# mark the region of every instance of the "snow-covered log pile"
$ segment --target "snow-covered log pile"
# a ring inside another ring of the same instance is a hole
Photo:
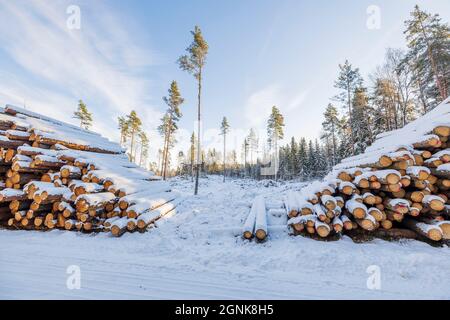
[[[450,98],[424,116],[401,129],[381,134],[373,144],[362,154],[345,159],[321,182],[313,183],[299,192],[290,192],[285,198],[289,219],[288,224],[296,234],[315,234],[322,238],[326,238],[344,233],[352,234],[354,229],[365,230],[370,233],[394,234],[401,237],[403,233],[409,236],[413,230],[417,237],[437,241],[450,238]]]
[[[243,231],[243,237],[246,239],[252,239],[255,235],[257,239],[261,241],[266,239],[268,231],[267,222],[267,214],[266,205],[264,197],[260,196],[255,198],[252,205],[250,212],[244,224]]]
[[[115,236],[119,236],[128,231],[143,231],[161,217],[173,211],[180,200],[177,194],[171,191],[169,185],[151,172],[145,170],[130,162],[120,146],[93,132],[17,107],[8,105],[0,111],[0,224],[11,228],[33,230],[63,229],[90,232],[110,232]]]

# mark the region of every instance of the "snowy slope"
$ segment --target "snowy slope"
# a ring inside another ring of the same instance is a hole
[[[355,167],[364,163],[376,162],[383,155],[389,155],[400,148],[404,148],[407,150],[413,150],[412,144],[416,142],[423,141],[433,137],[439,138],[431,133],[435,127],[442,125],[448,125],[450,122],[450,98],[448,98],[434,109],[404,127],[400,129],[380,134],[375,142],[362,154],[347,158],[342,160],[340,164],[336,165],[334,169],[336,170]]]
[[[444,299],[450,297],[450,279],[444,271],[450,269],[450,251],[446,248],[437,248],[415,241],[387,242],[379,240],[363,244],[354,244],[349,238],[336,242],[321,242],[301,237],[290,237],[286,230],[286,218],[269,217],[269,224],[285,226],[269,234],[269,241],[261,244],[241,240],[240,230],[255,196],[265,195],[270,203],[278,199],[289,189],[300,189],[302,185],[288,183],[266,189],[264,182],[237,180],[222,184],[220,176],[201,180],[200,197],[189,197],[173,216],[167,217],[157,227],[144,235],[126,234],[120,239],[110,237],[106,234],[93,235],[56,231],[48,232],[0,231],[0,298],[28,298],[97,299],[101,298],[194,299],[376,299]],[[72,264],[81,267],[81,290],[69,290],[66,286],[66,268]],[[369,290],[366,285],[367,268],[372,265],[380,266],[381,273],[381,290]],[[178,179],[172,182],[174,189],[191,195],[193,184],[189,181]]]
[[[0,120],[9,120],[15,122],[28,130],[32,130],[46,138],[66,141],[93,148],[97,148],[114,153],[121,153],[125,151],[116,143],[112,142],[98,134],[91,131],[82,129],[73,125],[65,123],[55,119],[39,114],[27,110],[16,106],[7,105],[4,109],[0,110]],[[13,116],[10,114],[16,114]]]

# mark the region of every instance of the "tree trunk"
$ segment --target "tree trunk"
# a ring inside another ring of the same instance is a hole
[[[168,133],[167,126],[165,131],[164,138],[164,143],[161,158],[161,177],[162,175],[164,180],[165,180],[165,176],[164,178],[165,173],[165,169],[166,163],[165,164],[166,156],[166,151],[168,147]]]
[[[434,60],[434,58],[431,46],[429,42],[429,40],[428,36],[425,31],[425,29],[423,25],[423,21],[420,21],[421,31],[426,41],[427,47],[427,52],[435,78],[437,87],[440,93],[442,100],[442,101],[446,99],[447,95],[446,93],[446,89],[443,87],[441,82],[439,76],[436,64]]]
[[[224,133],[224,147],[223,164],[223,182],[225,182],[226,178],[226,133]]]
[[[350,124],[349,129],[350,127],[351,141],[351,145],[352,155],[355,155],[354,144],[353,126],[353,122],[352,107],[351,98],[350,85],[347,81],[347,88],[348,102],[349,116]]]
[[[172,127],[172,119],[170,116],[169,122],[169,126],[167,136],[167,140],[165,153],[164,160],[164,166],[163,179],[166,180],[167,168],[168,161],[168,157],[170,145],[170,139]]]
[[[333,147],[333,155],[332,164],[333,166],[336,165],[337,145],[336,147],[337,141],[336,143],[335,127],[333,122],[332,127],[332,131]]]
[[[131,134],[131,147],[130,154],[131,162],[134,162],[133,150],[134,150],[135,135],[135,131],[134,128]]]
[[[197,156],[196,173],[195,186],[194,195],[198,195],[199,179],[200,170],[201,152],[201,99],[201,95],[202,83],[201,85],[202,77],[202,70],[201,67],[199,71],[198,82],[198,131],[197,140],[198,138],[197,145]]]
[[[275,181],[277,181],[278,167],[278,138],[275,134],[275,169],[274,167],[275,173]]]

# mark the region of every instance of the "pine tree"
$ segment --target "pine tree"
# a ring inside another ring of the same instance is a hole
[[[291,146],[287,145],[285,146],[281,146],[278,153],[279,163],[278,173],[280,179],[286,179],[289,175],[290,177],[289,161],[290,147]]]
[[[352,139],[351,132],[350,123],[347,118],[343,117],[340,120],[339,142],[338,149],[337,154],[338,152],[338,159],[344,159],[351,156],[355,154],[355,146],[353,142],[351,141],[355,141]]]
[[[251,128],[248,136],[247,137],[248,146],[249,160],[250,167],[251,169],[256,162],[255,152],[257,155],[257,153],[259,146],[259,142],[255,129]]]
[[[85,129],[88,130],[92,125],[93,120],[92,115],[93,114],[88,111],[86,104],[81,100],[79,100],[78,107],[77,111],[74,114],[73,118],[80,120],[80,127]]]
[[[163,170],[162,172],[163,178],[165,181],[167,171],[169,155],[171,147],[173,146],[174,140],[174,134],[178,128],[177,123],[180,119],[182,115],[179,107],[183,104],[184,100],[181,96],[179,91],[178,86],[176,81],[172,81],[170,88],[168,91],[168,97],[163,97],[163,101],[165,102],[168,107],[165,116],[161,119],[163,123],[160,129],[160,133],[164,136],[163,159]]]
[[[320,145],[318,139],[316,139],[314,149],[315,147],[316,167],[316,176],[319,177],[323,177],[327,171],[328,167],[327,164],[327,160],[323,149]]]
[[[274,147],[275,161],[275,180],[277,179],[278,161],[278,142],[284,138],[284,118],[279,109],[273,105],[271,114],[269,118],[267,128],[269,146]]]
[[[373,96],[373,101],[378,110],[378,114],[383,118],[378,121],[381,126],[380,132],[389,131],[399,128],[399,124],[397,114],[397,94],[395,86],[393,82],[388,79],[382,78],[377,78],[375,84]]]
[[[129,113],[131,114],[127,116],[127,120],[129,127],[129,133],[131,138],[130,155],[130,159],[133,163],[136,159],[135,158],[135,142],[136,136],[141,130],[142,122],[135,111],[134,110]]]
[[[340,160],[337,155],[338,143],[338,137],[340,126],[340,122],[338,112],[336,108],[331,104],[329,104],[324,114],[325,120],[322,124],[326,136],[330,138],[331,142],[332,150],[332,157],[331,162],[333,166]]]
[[[299,149],[297,159],[299,167],[299,173],[302,179],[306,179],[307,175],[307,169],[308,171],[307,164],[308,166],[307,153],[307,144],[306,139],[302,137],[299,144]]]
[[[433,100],[432,105],[436,105],[447,98],[449,89],[450,79],[450,37],[449,39],[450,27],[446,24],[442,23],[438,14],[433,15],[421,10],[417,4],[411,14],[411,19],[405,22],[406,30],[405,29],[406,38],[410,52],[408,53],[409,59],[413,61],[415,72],[415,76],[421,78],[420,82],[430,83],[430,89],[426,94]]]
[[[162,154],[161,171],[161,175],[165,181],[165,174],[167,171],[168,163],[170,160],[170,155],[169,157],[170,151],[169,151],[174,145],[174,135],[169,135],[169,130],[170,132],[172,127],[171,122],[169,114],[166,112],[161,120],[160,126],[158,126],[158,131],[164,142],[163,145]]]
[[[368,146],[373,142],[372,129],[370,109],[367,96],[366,89],[362,88],[359,88],[355,90],[352,106],[353,104],[353,114],[354,114],[352,126],[352,131],[354,132],[355,144],[355,154],[359,154],[363,153]]]
[[[291,140],[288,157],[289,168],[289,172],[292,177],[295,177],[299,172],[299,165],[297,157],[298,156],[299,148],[298,143],[296,142],[294,137],[292,137]]]
[[[149,148],[149,139],[147,135],[144,131],[140,131],[138,135],[139,137],[141,148],[139,163],[140,166],[146,165],[145,164],[147,160]]]
[[[163,152],[162,149],[158,149],[158,157],[157,170],[154,171],[159,172],[160,175],[162,175],[162,156]]]
[[[316,171],[317,173],[317,169],[316,164],[317,166],[316,156],[312,140],[309,140],[308,144],[307,153],[307,159],[306,166],[307,170],[306,171],[308,180],[309,179],[311,179],[315,174]]]
[[[330,169],[334,166],[333,164],[334,160],[333,160],[336,155],[333,151],[333,148],[329,134],[322,131],[320,135],[320,139],[322,140],[324,144],[323,149],[323,154],[325,158],[327,171],[332,170]]]
[[[230,126],[226,117],[224,117],[221,124],[221,135],[223,135],[224,148],[223,151],[223,182],[225,182],[226,176],[226,136],[229,131]]]
[[[194,76],[197,81],[198,87],[198,132],[197,134],[199,138],[197,142],[197,147],[198,159],[200,159],[201,149],[200,141],[201,135],[201,101],[202,83],[203,69],[205,65],[209,48],[207,43],[204,39],[201,31],[199,27],[195,25],[194,31],[191,32],[194,38],[192,43],[186,50],[189,55],[184,55],[179,58],[178,62],[181,69],[188,72]],[[198,194],[200,166],[197,164],[195,187],[194,195]]]
[[[248,140],[248,138],[247,136],[244,140],[242,147],[243,152],[244,156],[244,175],[247,176],[247,172],[248,156],[249,148],[250,144]]]
[[[190,148],[189,152],[190,158],[191,174],[192,180],[193,178],[194,171],[194,167],[196,152],[196,142],[195,133],[193,132],[190,139]]]
[[[127,139],[130,134],[129,129],[129,123],[127,119],[125,117],[119,116],[118,119],[118,127],[120,131],[120,145],[124,145],[126,143]]]
[[[352,95],[355,89],[362,86],[362,78],[357,67],[354,70],[352,66],[347,59],[344,64],[339,66],[340,72],[337,80],[335,83],[335,87],[343,91],[336,97],[338,101],[342,102],[347,109],[349,118],[349,122],[352,123],[353,119],[352,108],[352,102],[353,98]],[[350,130],[351,146],[354,144],[354,138],[353,133],[351,129],[351,125],[348,126],[349,130]],[[354,149],[352,148],[352,152],[354,155]]]
[[[403,127],[414,119],[415,108],[415,104],[413,100],[413,96],[415,89],[413,74],[407,63],[406,55],[404,51],[400,49],[395,49],[389,48],[386,53],[385,59],[386,61],[384,68],[387,77],[394,83],[396,91],[396,98],[398,106],[397,109],[398,123],[399,127]]]

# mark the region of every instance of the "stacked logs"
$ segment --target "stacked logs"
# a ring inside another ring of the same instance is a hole
[[[382,135],[372,146],[367,149],[365,154],[345,159],[321,182],[313,183],[299,192],[289,192],[284,199],[289,220],[288,224],[295,234],[313,235],[318,238],[329,238],[345,234],[354,234],[355,229],[368,233],[392,234],[401,237],[410,237],[411,231],[420,239],[438,241],[450,239],[450,108],[448,100],[426,119],[420,119],[409,126],[395,132]],[[402,137],[408,140],[402,142]]]
[[[172,213],[180,201],[176,193],[170,191],[169,185],[150,173],[130,163],[120,147],[98,140],[105,139],[98,135],[33,113],[31,114],[19,108],[7,106],[0,116],[0,224],[14,229],[35,230],[47,230],[58,229],[91,232],[110,232],[114,236],[121,236],[124,232],[144,231],[160,218]],[[40,126],[46,127],[47,132],[39,131]],[[62,132],[57,131],[62,127]]]

